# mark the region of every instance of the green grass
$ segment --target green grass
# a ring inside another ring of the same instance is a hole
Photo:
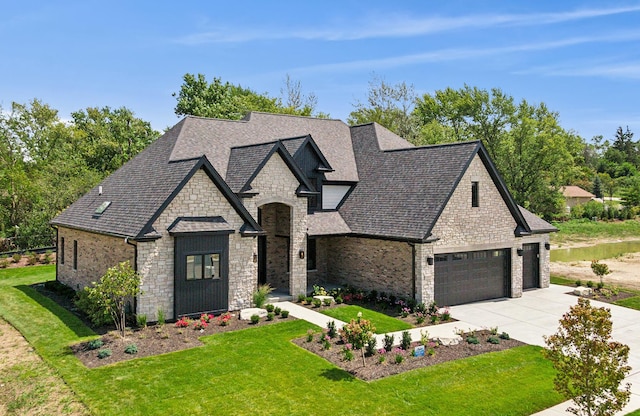
[[[626,307],[631,309],[640,310],[640,292],[635,290],[628,289],[624,289],[625,292],[629,292],[637,294],[637,296],[635,296],[613,302],[616,305]],[[575,287],[575,280],[568,279],[561,276],[551,274],[550,281],[553,284],[555,284]]]
[[[575,286],[576,279],[568,279],[564,277],[552,274],[551,273],[550,279],[550,283],[553,284],[569,286]]]
[[[328,362],[294,345],[290,340],[304,335],[310,324],[300,320],[205,337],[203,347],[152,357],[142,358],[88,370],[71,353],[68,345],[90,337],[94,334],[71,314],[25,285],[53,278],[53,267],[45,266],[17,272],[12,269],[0,271],[0,315],[19,329],[44,360],[62,377],[95,415],[143,415],[276,414],[309,415],[329,412],[336,415],[357,414],[375,414],[528,415],[563,401],[553,388],[554,371],[549,361],[543,358],[539,346],[525,346],[416,370],[368,383],[359,380]]]
[[[625,307],[637,310],[640,310],[640,296],[636,296],[632,297],[616,301],[614,304]]]
[[[381,334],[391,332],[400,331],[412,328],[411,325],[403,321],[372,310],[355,305],[346,305],[335,308],[323,310],[319,311],[323,314],[345,322],[350,322],[351,319],[357,319],[358,313],[362,313],[362,318],[365,319],[370,320],[376,329],[376,333]]]
[[[557,244],[569,241],[576,241],[600,238],[617,238],[638,237],[640,234],[640,221],[633,220],[609,222],[601,221],[594,222],[589,220],[584,219],[582,220],[572,220],[565,222],[553,223],[559,230],[559,232],[550,234],[552,242]]]

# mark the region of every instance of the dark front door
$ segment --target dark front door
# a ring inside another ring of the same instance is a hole
[[[539,244],[523,244],[523,289],[537,288],[540,286],[539,277]]]
[[[258,282],[260,286],[267,283],[267,236],[258,236]]]
[[[186,315],[193,315],[207,312],[214,313],[228,310],[228,234],[216,234],[184,237],[176,237],[175,244],[175,274],[174,278],[175,300],[175,318]]]
[[[438,306],[447,306],[510,296],[510,250],[506,249],[492,250],[441,254],[435,255],[435,301]]]

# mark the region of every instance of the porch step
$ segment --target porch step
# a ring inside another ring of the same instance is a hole
[[[288,294],[275,293],[271,293],[267,298],[266,303],[268,304],[272,304],[278,302],[292,301],[294,297]]]

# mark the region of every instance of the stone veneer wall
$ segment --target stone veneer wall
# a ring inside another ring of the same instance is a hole
[[[237,232],[229,235],[229,310],[235,310],[249,306],[257,279],[257,265],[253,261],[253,255],[257,248],[256,238],[242,237],[238,232],[244,222],[203,170],[199,169],[153,224],[156,231],[162,234],[162,238],[154,241],[138,243],[138,270],[143,276],[142,294],[139,299],[137,313],[146,314],[150,321],[155,320],[158,309],[162,308],[169,319],[174,318],[174,238],[168,233],[167,228],[177,217],[186,216],[198,217],[205,216],[222,216]]]
[[[97,281],[106,273],[107,269],[127,260],[134,264],[135,249],[132,245],[128,244],[121,238],[81,231],[63,227],[58,227],[58,247],[61,247],[60,239],[64,237],[65,241],[64,248],[64,264],[59,263],[63,256],[58,253],[57,279],[61,282],[75,290],[79,290]],[[78,244],[77,270],[73,270],[73,245],[74,239]]]
[[[413,291],[412,249],[409,243],[384,240],[349,237],[334,237],[326,239],[326,252],[327,278],[329,282],[337,284],[349,284],[364,290],[374,290],[403,297],[412,297]]]
[[[296,191],[299,185],[298,181],[277,152],[268,161],[251,183],[252,191],[259,193],[251,198],[245,198],[243,202],[248,211],[257,219],[258,208],[273,203],[286,204],[290,209],[289,233],[290,241],[289,259],[290,263],[289,282],[289,293],[294,296],[306,292],[307,284],[306,259],[300,259],[298,253],[302,250],[306,250],[307,210],[307,198],[297,196]]]

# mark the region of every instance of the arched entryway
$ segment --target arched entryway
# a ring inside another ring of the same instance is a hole
[[[266,234],[258,238],[258,284],[268,284],[278,293],[290,294],[290,279],[292,255],[291,245],[292,223],[292,207],[282,203],[270,203],[258,207],[258,222]]]

